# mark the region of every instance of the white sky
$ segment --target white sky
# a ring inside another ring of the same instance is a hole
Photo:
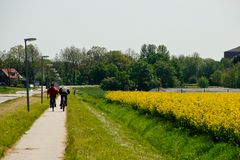
[[[187,55],[197,52],[204,58],[212,58],[219,61],[223,56],[224,51],[240,46],[240,0],[0,0],[0,50],[8,50],[12,47],[19,44],[24,44],[23,38],[34,37],[38,39],[33,44],[36,44],[43,55],[48,55],[53,58],[62,49],[73,45],[78,48],[86,47],[88,49],[95,45],[105,47],[109,50],[119,50],[126,51],[128,47],[138,52],[143,44],[165,44],[172,55],[178,55],[182,54]]]

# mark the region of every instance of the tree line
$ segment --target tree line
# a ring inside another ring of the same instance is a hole
[[[44,59],[44,79],[43,84],[49,83],[52,81],[56,81],[61,84],[71,85],[94,84],[100,85],[104,90],[149,90],[153,88],[157,88],[184,87],[189,84],[198,84],[200,87],[217,86],[236,88],[240,88],[240,66],[239,62],[240,58],[236,57],[231,59],[222,58],[219,62],[210,58],[201,58],[198,53],[194,53],[191,55],[182,55],[178,56],[172,55],[170,53],[165,45],[145,44],[141,48],[140,53],[137,53],[133,50],[129,49],[124,53],[121,51],[108,51],[105,47],[94,46],[88,50],[84,48],[77,48],[73,46],[62,49],[55,57],[53,60]],[[21,75],[25,75],[25,54],[23,45],[13,46],[9,51],[0,51],[0,68],[16,68]],[[41,81],[41,54],[38,48],[30,44],[28,47],[30,69],[29,73],[30,83],[34,83],[36,81]]]

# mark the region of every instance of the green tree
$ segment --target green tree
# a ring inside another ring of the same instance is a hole
[[[222,83],[222,71],[218,70],[216,70],[212,75],[211,73],[210,80],[211,84],[213,85],[220,86]]]
[[[92,60],[92,63],[96,62],[100,60],[101,60],[102,56],[107,53],[107,49],[103,47],[95,46],[94,46],[89,50],[87,52],[87,57],[91,62]]]
[[[110,77],[116,77],[116,76],[118,73],[119,72],[117,66],[115,64],[111,63],[110,64],[106,64],[107,70],[107,76]]]
[[[83,48],[82,50],[73,46],[69,47],[68,49],[68,47],[60,51],[59,59],[61,60],[64,68],[60,72],[61,77],[63,77],[63,80],[65,84],[76,84],[77,80],[77,75],[79,75],[79,66],[83,59],[83,55],[85,54],[85,50]],[[55,69],[56,68],[59,67],[54,65]]]
[[[240,63],[237,63],[237,64],[230,68],[228,68],[225,70],[224,71],[222,75],[222,82],[224,87],[227,87],[236,88],[240,87]]]
[[[212,59],[208,58],[204,59],[203,59],[201,64],[200,65],[198,76],[203,76],[209,79],[211,74],[216,70],[218,66],[218,62]]]
[[[219,70],[223,70],[229,68],[231,68],[233,65],[231,60],[227,58],[222,58],[220,61],[218,68]]]
[[[178,58],[176,56],[172,56],[171,59],[171,64],[174,68],[176,79],[177,80],[179,84],[177,85],[177,82],[176,85],[177,86],[181,86],[184,84],[183,70],[183,67],[180,62]]]
[[[173,66],[172,67],[171,63],[163,61],[159,61],[155,63],[154,66],[156,73],[157,77],[161,79],[162,87],[166,88],[169,87],[174,87],[176,86],[175,81],[176,79],[175,74],[175,70]]]
[[[145,61],[150,64],[153,64],[160,60],[164,61],[168,61],[170,60],[169,51],[168,51],[166,46],[162,45],[157,46],[153,44],[149,44],[147,45],[145,44],[141,47],[140,58],[141,59]]]
[[[185,83],[190,83],[194,77],[195,80],[196,79],[201,76],[199,70],[200,72],[200,66],[202,65],[203,61],[201,57],[200,57],[198,53],[194,53],[190,56],[186,56],[186,57],[182,55],[180,56],[179,57],[179,62],[182,68],[184,80]]]
[[[117,77],[106,77],[108,78],[104,78],[101,83],[100,86],[103,90],[118,90],[119,86],[119,83],[117,79],[115,78]]]
[[[2,68],[15,68],[20,74],[25,75],[25,64],[24,66],[25,58],[25,54],[24,47],[21,45],[17,45],[19,46],[15,46],[11,48],[10,49],[8,52],[3,55],[3,65],[4,67]]]
[[[36,73],[41,72],[41,61],[39,49],[35,46],[31,44],[29,44],[27,48],[28,50],[29,66],[29,80],[30,84],[35,82],[36,78],[36,76],[35,78]]]
[[[104,63],[100,62],[99,62],[95,64],[90,72],[91,82],[93,84],[100,84],[103,79],[107,77],[107,73],[108,73],[107,67]]]
[[[209,82],[207,78],[202,76],[203,77],[200,77],[197,81],[197,85],[201,88],[207,88],[209,86]]]
[[[125,72],[124,71],[122,72],[117,72],[119,73],[115,76],[117,77],[108,77],[103,79],[100,86],[101,86],[102,89],[107,90],[130,90],[134,89],[134,87],[133,82],[129,79],[129,75]]]
[[[128,70],[130,66],[134,61],[132,58],[124,54],[120,51],[111,51],[109,52],[105,54],[104,54],[103,58],[103,62],[106,64],[112,64],[116,65],[119,71],[126,71]]]
[[[139,90],[150,90],[151,88],[158,87],[159,85],[159,84],[157,85],[156,81],[156,77],[154,73],[153,67],[145,61],[140,60],[136,62],[132,65],[130,72],[130,78],[135,84],[136,89]]]
[[[118,72],[116,76],[116,80],[117,80],[119,85],[118,88],[120,90],[130,90],[134,89],[134,87],[133,83],[130,79],[130,77],[128,73],[124,71],[120,72]]]

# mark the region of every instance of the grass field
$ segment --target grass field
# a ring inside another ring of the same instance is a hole
[[[26,105],[26,98],[24,97],[9,101],[0,104],[0,154],[0,158],[4,156],[5,152],[14,145],[17,140],[30,128],[33,123],[43,112],[47,107],[48,109],[48,103],[45,99],[44,104],[40,104],[40,97],[38,96],[34,96],[30,98],[30,112],[27,112]]]
[[[177,127],[174,123],[167,121],[161,117],[157,117],[151,116],[139,110],[135,110],[130,107],[124,106],[118,103],[111,103],[102,98],[104,93],[100,90],[98,90],[91,88],[82,88],[77,92],[88,105],[96,110],[109,119],[115,124],[119,125],[123,128],[130,130],[129,132],[139,136],[134,136],[130,138],[135,139],[135,141],[142,141],[137,138],[138,137],[144,141],[143,145],[146,144],[145,150],[151,150],[153,156],[155,154],[161,155],[162,159],[204,159],[202,160],[217,159],[221,160],[230,159],[240,159],[240,148],[223,142],[219,143],[214,142],[210,136],[201,134],[194,134],[189,130],[181,127]],[[132,159],[140,153],[135,152]],[[94,143],[90,143],[91,147],[95,147]],[[76,129],[74,134],[79,134]],[[77,143],[73,137],[72,139],[73,142]],[[104,159],[115,159],[110,157]],[[78,107],[79,111],[81,111],[81,107]],[[88,146],[87,141],[84,145]],[[81,141],[81,135],[78,140]],[[79,127],[80,125],[81,120],[79,120]],[[104,148],[106,150],[108,150],[108,147]],[[95,151],[93,148],[93,154]]]
[[[148,142],[141,139],[141,137],[130,130],[126,127],[122,126],[108,118],[104,116],[102,112],[90,104],[83,101],[79,95],[74,96],[72,94],[69,98],[69,104],[67,108],[67,128],[68,132],[67,145],[65,156],[65,160],[80,159],[120,159],[118,160],[127,159],[159,159],[161,156],[157,152]]]
[[[18,91],[26,90],[24,88],[12,87],[4,86],[0,86],[0,94],[12,94],[17,92]]]

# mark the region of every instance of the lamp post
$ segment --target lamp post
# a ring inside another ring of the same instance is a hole
[[[27,99],[27,109],[28,113],[30,111],[29,102],[29,73],[28,75],[29,69],[28,55],[27,50],[27,41],[34,41],[37,39],[35,38],[26,38],[25,40],[24,38],[25,48],[25,60],[26,74],[26,85]]]
[[[48,57],[50,56],[41,56],[41,105],[43,102],[43,59]]]

